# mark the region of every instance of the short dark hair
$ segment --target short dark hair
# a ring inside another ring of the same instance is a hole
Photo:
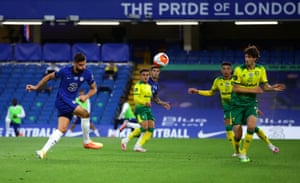
[[[245,48],[244,52],[245,56],[246,54],[254,58],[259,58],[260,57],[260,53],[258,49],[255,45],[250,45],[246,48]]]
[[[84,54],[82,53],[77,53],[74,57],[74,61],[77,62],[81,62],[86,60],[86,58]]]
[[[232,66],[232,64],[230,62],[226,61],[224,61],[224,63],[223,61],[221,65],[224,66]]]
[[[160,66],[156,65],[152,65],[151,67],[151,71],[152,70],[157,68],[158,69],[162,68]]]
[[[141,74],[141,73],[145,72],[149,72],[149,69],[141,69],[139,73]]]

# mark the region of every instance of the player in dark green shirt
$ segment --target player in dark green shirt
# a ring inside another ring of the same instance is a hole
[[[255,63],[260,56],[259,51],[255,46],[249,46],[244,50],[245,60],[245,64],[240,65],[235,68],[233,76],[233,90],[231,98],[231,114],[233,127],[235,135],[235,140],[237,148],[239,148],[240,141],[242,137],[242,125],[247,125],[247,132],[244,140],[243,147],[240,154],[240,158],[241,162],[249,162],[250,160],[247,155],[247,151],[252,141],[255,130],[257,118],[257,111],[258,107],[257,102],[256,95],[264,92],[265,91],[282,91],[286,88],[284,84],[276,84],[272,85],[268,84],[268,81],[265,68],[261,65]],[[262,88],[259,86],[262,85]]]

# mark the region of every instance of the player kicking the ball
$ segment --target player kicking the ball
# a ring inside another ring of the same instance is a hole
[[[86,81],[90,86],[90,90],[84,95],[79,96],[79,100],[85,101],[92,96],[97,92],[97,87],[93,75],[86,67],[86,56],[80,53],[77,53],[74,58],[73,65],[63,68],[58,71],[49,74],[43,77],[41,81],[39,81],[37,85],[26,85],[26,90],[29,91],[38,90],[42,86],[52,79],[57,78],[61,78],[61,82],[58,91],[55,103],[56,107],[58,110],[58,127],[50,136],[48,140],[45,144],[41,150],[36,151],[36,156],[40,159],[44,159],[48,150],[54,146],[61,138],[66,131],[71,120],[73,115],[79,116],[81,119],[81,126],[83,133],[83,147],[89,149],[99,149],[103,147],[103,144],[93,142],[90,138],[89,134],[90,122],[90,115],[88,111],[76,103],[75,100],[79,89],[82,84]]]

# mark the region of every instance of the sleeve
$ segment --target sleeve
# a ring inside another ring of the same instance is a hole
[[[216,78],[213,83],[212,88],[211,86],[211,91],[215,93],[218,89],[218,78]]]
[[[93,73],[90,71],[88,71],[87,83],[91,86],[94,82],[95,82]]]
[[[269,82],[268,81],[266,71],[264,67],[262,65],[262,70],[261,68],[262,72],[262,76],[260,82],[260,83],[264,84]]]
[[[211,90],[198,90],[198,94],[204,96],[212,96],[216,93]]]
[[[198,94],[204,96],[213,96],[218,89],[217,86],[217,78],[216,78],[213,83],[213,85],[212,85],[210,90],[198,90]]]
[[[55,71],[55,78],[61,78],[63,74],[63,70],[65,69],[61,69],[57,71]]]
[[[18,115],[19,118],[24,118],[26,115],[23,107],[21,106],[19,106],[21,110],[21,114]]]
[[[234,84],[240,84],[241,82],[241,77],[240,79],[239,75],[241,71],[240,67],[236,67],[234,70],[232,82]]]
[[[121,112],[120,113],[118,119],[124,119],[125,117],[125,113],[127,110],[129,106],[129,105],[126,101],[122,106]]]

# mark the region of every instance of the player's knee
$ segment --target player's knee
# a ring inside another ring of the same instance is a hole
[[[234,139],[237,143],[238,142],[241,140],[241,137],[237,136],[235,136]]]
[[[69,127],[59,127],[59,131],[63,132],[61,133],[66,133],[68,128]]]
[[[88,111],[84,110],[81,114],[81,118],[89,118],[90,116],[90,115]]]

